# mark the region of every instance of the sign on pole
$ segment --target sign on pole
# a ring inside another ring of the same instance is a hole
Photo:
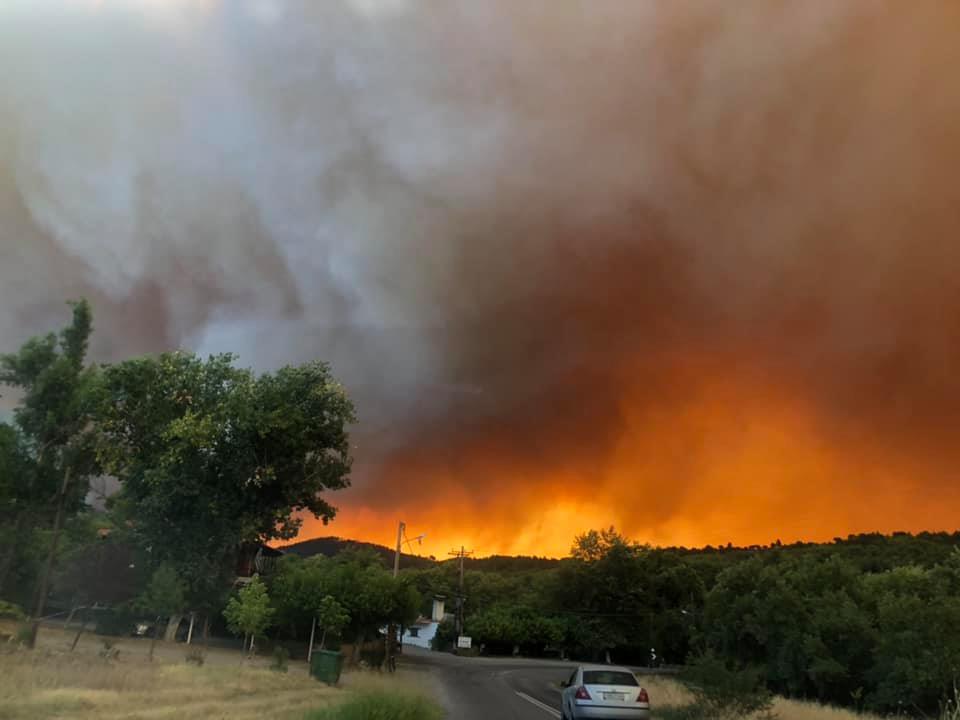
[[[457,645],[458,649],[471,649],[472,638],[468,636],[459,636],[457,641]]]

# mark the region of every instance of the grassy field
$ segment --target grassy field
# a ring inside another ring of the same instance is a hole
[[[776,698],[773,710],[778,720],[882,720],[877,716],[866,714],[858,714],[851,711],[812,703]],[[689,704],[692,698],[682,684],[672,679],[660,676],[640,677],[641,684],[647,689],[650,696],[655,718],[657,717],[657,709],[675,708]]]
[[[248,720],[267,718],[302,720],[308,716],[338,718],[365,697],[389,694],[403,697],[407,707],[431,707],[415,694],[397,692],[402,680],[349,674],[343,677],[343,689],[330,688],[308,677],[304,663],[291,663],[287,674],[269,670],[269,659],[241,662],[237,652],[210,650],[202,667],[185,663],[186,647],[157,643],[154,663],[147,660],[148,641],[129,638],[116,642],[117,657],[111,661],[101,657],[103,639],[86,635],[74,653],[67,652],[72,635],[59,630],[44,630],[37,651],[14,650],[12,646],[0,646],[0,720],[45,720],[54,718],[76,720],[176,720],[213,719]]]

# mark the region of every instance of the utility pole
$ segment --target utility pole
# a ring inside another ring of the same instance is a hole
[[[405,523],[401,521],[398,526],[395,557],[394,560],[393,577],[397,577],[399,572],[399,568],[402,545],[405,528]]]
[[[398,525],[396,547],[393,570],[393,577],[397,578],[399,574],[399,568],[402,549],[405,542],[408,546],[411,541],[406,538],[405,531],[406,526],[404,522],[400,521]],[[390,623],[387,628],[387,636],[385,640],[386,646],[385,656],[388,667],[392,670],[394,666],[393,661],[393,645],[396,641],[397,630],[394,624]],[[420,544],[426,535],[422,534],[414,538]]]
[[[459,551],[453,550],[448,553],[449,556],[459,558],[459,587],[457,613],[457,626],[458,636],[463,635],[464,625],[464,562],[465,558],[473,554],[473,551],[466,551],[462,545]]]

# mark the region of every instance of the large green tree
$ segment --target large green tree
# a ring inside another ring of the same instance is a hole
[[[9,533],[21,539],[29,528],[51,527],[52,531],[35,595],[34,620],[43,613],[50,576],[57,551],[60,530],[65,520],[81,508],[89,486],[89,477],[97,472],[94,449],[92,390],[96,379],[96,370],[84,365],[92,328],[92,311],[86,300],[72,303],[72,322],[59,333],[31,339],[18,352],[0,356],[0,383],[15,388],[21,396],[13,417],[18,431],[15,476],[2,483],[13,496],[13,504],[8,503]],[[16,557],[18,543],[10,543],[0,563],[0,591],[7,579]]]
[[[104,368],[99,408],[100,456],[106,470],[120,479],[122,490],[114,506],[127,509],[139,544],[149,551],[154,563],[169,563],[187,584],[191,609],[212,612],[222,600],[241,543],[294,538],[304,514],[328,521],[336,514],[323,492],[347,487],[350,461],[347,427],[353,420],[353,406],[325,363],[316,362],[261,375],[236,367],[231,354],[203,359],[188,353],[176,352],[131,360]]]

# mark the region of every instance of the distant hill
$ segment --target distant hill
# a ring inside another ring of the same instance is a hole
[[[345,550],[362,550],[373,552],[382,557],[387,566],[392,567],[394,560],[395,550],[382,545],[330,536],[303,541],[279,548],[285,553],[298,555],[302,557],[309,557],[317,555],[332,557]],[[428,568],[435,565],[436,561],[431,558],[401,553],[401,568]]]
[[[395,550],[382,545],[330,536],[302,541],[280,548],[283,552],[304,557],[319,555],[331,557],[345,550],[353,549],[373,552],[382,557],[387,567],[392,567]],[[465,569],[488,572],[518,572],[549,569],[559,564],[559,560],[539,557],[494,555],[489,557],[477,558],[466,558]],[[432,567],[445,562],[458,562],[453,558],[438,560],[432,557],[426,557],[401,553],[401,567],[407,569],[422,569]]]

